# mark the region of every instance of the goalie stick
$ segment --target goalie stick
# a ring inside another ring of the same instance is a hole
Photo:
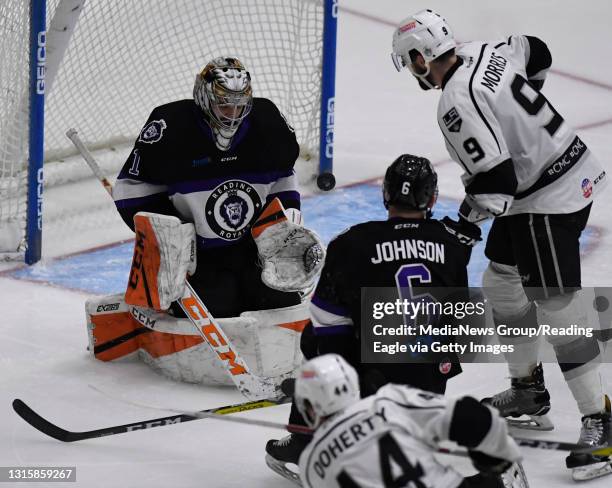
[[[228,337],[218,323],[212,316],[196,292],[186,279],[184,291],[178,302],[197,332],[209,346],[237,388],[247,399],[254,400],[265,398],[281,398],[282,394],[273,380],[256,376],[251,373],[246,363],[240,356]],[[66,132],[66,136],[71,140],[90,168],[112,198],[112,185],[104,175],[95,159],[80,139],[76,130],[72,128]]]

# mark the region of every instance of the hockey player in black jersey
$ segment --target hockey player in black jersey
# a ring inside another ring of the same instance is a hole
[[[467,266],[471,253],[471,245],[480,238],[480,230],[474,226],[466,226],[475,234],[467,235],[461,233],[461,226],[447,218],[441,221],[429,217],[437,197],[437,175],[429,159],[406,154],[396,159],[386,171],[383,186],[383,202],[389,213],[386,221],[370,221],[351,227],[330,242],[322,273],[310,305],[311,324],[302,333],[301,346],[304,357],[310,358],[327,353],[338,353],[358,370],[362,395],[366,396],[374,393],[383,385],[390,382],[406,384],[437,393],[444,393],[447,380],[460,372],[458,361],[441,356],[438,363],[384,364],[363,364],[360,357],[362,328],[371,325],[361,323],[361,287],[403,287],[397,282],[398,276],[423,280],[422,285],[433,287],[468,287]],[[269,456],[280,463],[295,462],[308,439],[295,435],[291,435],[277,441],[269,441],[265,449]],[[410,246],[419,242],[426,248],[429,244],[439,246],[443,255],[410,252]],[[396,253],[387,254],[380,250],[389,247],[387,243],[398,243]],[[290,419],[292,423],[303,422],[294,406]],[[412,270],[414,276],[403,276]]]
[[[192,99],[180,100],[157,107],[152,111],[119,175],[113,194],[117,209],[127,225],[134,229],[134,215],[138,212],[148,212],[176,217],[195,226],[197,246],[197,267],[190,281],[214,317],[234,317],[247,310],[273,309],[298,304],[301,296],[296,292],[270,288],[262,282],[256,243],[251,235],[251,228],[266,206],[277,197],[290,221],[300,223],[300,200],[293,166],[300,152],[294,131],[271,100],[253,97],[250,74],[237,58],[213,58],[197,76]]]
[[[464,170],[462,178],[467,194],[459,211],[471,222],[478,223],[494,218],[485,251],[490,263],[483,276],[483,289],[493,309],[494,323],[520,328],[547,324],[568,333],[544,337],[552,345],[564,377],[582,415],[579,443],[593,446],[609,443],[612,428],[610,398],[604,394],[599,371],[600,351],[596,338],[569,332],[572,324],[589,327],[585,306],[578,291],[581,287],[580,236],[586,225],[593,202],[607,184],[607,171],[541,91],[552,62],[551,52],[543,41],[534,36],[516,35],[494,41],[456,43],[450,25],[439,15],[428,8],[404,19],[394,32],[392,58],[397,69],[408,68],[424,89],[438,88],[441,92],[438,108],[438,120],[449,154]],[[522,427],[549,430],[554,427],[546,416],[551,406],[542,368],[538,363],[538,336],[500,337],[500,342],[515,345],[515,351],[506,355],[512,380],[510,388],[486,399],[514,424]],[[575,479],[581,480],[612,473],[612,460],[573,452],[565,461]]]

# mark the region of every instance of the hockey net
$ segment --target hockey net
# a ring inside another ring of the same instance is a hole
[[[64,134],[68,128],[75,127],[86,144],[98,159],[107,174],[114,176],[126,158],[135,139],[153,107],[178,99],[191,98],[195,74],[214,56],[235,56],[242,60],[251,73],[255,95],[272,99],[295,129],[301,147],[300,180],[304,182],[314,175],[318,153],[320,89],[323,28],[322,0],[141,0],[119,1],[97,0],[47,0],[47,86],[45,116],[45,199],[43,205],[43,233],[47,235],[50,224],[61,224],[61,234],[78,226],[78,217],[88,212],[86,200],[76,209],[74,204],[48,203],[46,196],[49,189],[90,176],[88,168],[75,156],[76,151]],[[23,250],[25,221],[27,172],[29,47],[28,0],[5,0],[0,3],[0,174],[0,251]],[[63,30],[76,10],[80,10],[73,31],[65,46],[55,47],[54,34]],[[116,221],[112,204],[105,202],[107,218]],[[54,68],[53,49],[62,53]],[[105,221],[98,220],[95,225],[105,225]]]

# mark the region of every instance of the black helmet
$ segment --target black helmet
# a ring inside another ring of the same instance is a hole
[[[426,158],[403,153],[389,167],[386,172],[383,184],[383,197],[385,209],[392,205],[412,210],[426,211],[432,208],[437,196],[437,175],[430,161]]]

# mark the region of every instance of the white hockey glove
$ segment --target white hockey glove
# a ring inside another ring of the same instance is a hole
[[[257,246],[262,263],[262,280],[267,287],[285,292],[304,291],[312,287],[323,265],[325,256],[324,245],[316,233],[294,222],[301,222],[301,214],[296,210],[285,211],[280,199],[276,198],[269,203],[253,226],[251,232]]]
[[[459,215],[469,222],[479,225],[486,220],[490,218],[501,217],[507,213],[513,201],[512,195],[499,194],[467,194],[459,208]]]
[[[184,285],[188,274],[194,274],[196,267],[196,252],[195,229],[192,223],[183,223],[176,217],[144,212],[139,212],[134,216],[135,230],[135,240],[134,255],[125,298],[127,304],[154,309],[158,311],[167,310],[172,302],[180,298],[184,290]]]

